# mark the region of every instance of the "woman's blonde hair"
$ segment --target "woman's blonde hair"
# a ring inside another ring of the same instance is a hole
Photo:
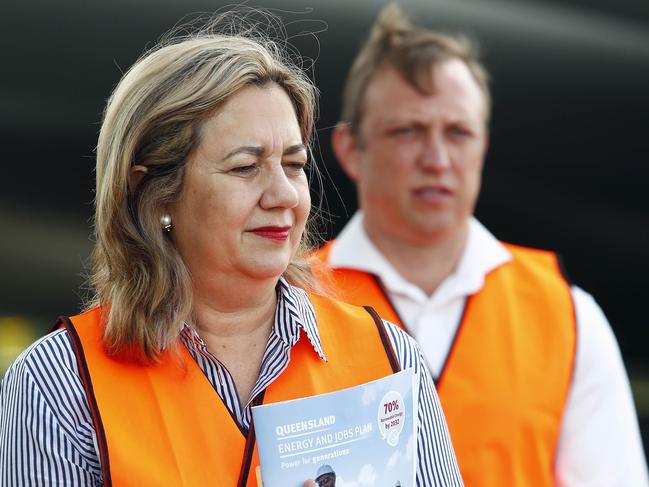
[[[309,147],[312,140],[317,91],[285,47],[258,34],[233,32],[233,21],[229,21],[227,34],[214,33],[214,25],[223,25],[221,20],[211,20],[210,27],[193,34],[168,38],[142,56],[122,78],[107,103],[97,147],[95,215],[94,223],[95,245],[92,257],[90,283],[95,295],[87,306],[102,305],[102,318],[105,325],[104,337],[109,352],[144,362],[156,361],[160,351],[175,343],[181,324],[190,318],[192,306],[192,278],[172,242],[163,231],[160,220],[164,207],[178,198],[183,182],[185,161],[200,141],[202,123],[226,100],[245,86],[275,83],[285,90],[293,102],[304,143]],[[313,280],[304,256],[311,249],[309,234],[306,230],[298,251],[285,273],[286,280],[295,285],[309,287]],[[136,164],[146,166],[147,172],[137,186],[129,188],[130,169]]]

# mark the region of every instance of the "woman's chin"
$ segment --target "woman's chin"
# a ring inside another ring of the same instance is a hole
[[[288,266],[288,263],[282,263],[272,264],[265,262],[249,266],[246,273],[251,279],[260,280],[264,280],[273,279],[278,280],[286,270]]]

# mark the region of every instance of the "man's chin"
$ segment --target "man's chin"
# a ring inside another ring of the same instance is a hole
[[[421,245],[431,245],[451,239],[464,237],[466,225],[462,222],[449,218],[435,218],[416,222],[410,226],[410,239],[413,243]]]

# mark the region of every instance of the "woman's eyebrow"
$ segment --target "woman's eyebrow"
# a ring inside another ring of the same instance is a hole
[[[307,152],[307,148],[304,144],[300,143],[301,144],[296,144],[289,147],[284,151],[283,155],[291,155],[302,151]]]
[[[263,155],[265,151],[262,146],[242,146],[235,149],[226,155],[223,159],[224,161],[234,156],[242,153],[259,157]]]
[[[227,154],[223,159],[225,161],[232,157],[236,156],[238,154],[247,154],[252,156],[261,157],[268,152],[263,146],[259,145],[243,145],[235,149]],[[290,146],[285,149],[283,155],[287,156],[293,154],[297,154],[298,152],[307,151],[305,144],[296,144]]]

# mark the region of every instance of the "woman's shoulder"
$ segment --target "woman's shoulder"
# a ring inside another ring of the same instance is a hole
[[[50,333],[35,342],[22,353],[9,368],[0,385],[0,423],[2,416],[33,414],[45,421],[45,417],[54,418],[71,431],[77,431],[79,427],[89,431],[91,421],[88,403],[71,340],[66,330],[62,329]]]
[[[13,363],[0,384],[0,438],[0,449],[9,461],[4,467],[16,478],[32,479],[29,485],[42,485],[37,481],[50,475],[54,478],[71,480],[64,485],[78,485],[70,479],[101,479],[101,474],[96,446],[96,436],[91,413],[84,389],[71,340],[66,330],[62,329],[48,334],[31,345]],[[88,481],[82,485],[94,485],[97,483]],[[30,465],[29,469],[24,469],[22,465]],[[40,470],[46,469],[47,475]],[[26,482],[18,482],[21,486]]]
[[[21,353],[7,371],[3,380],[6,385],[12,382],[33,383],[46,385],[50,383],[63,380],[67,383],[71,380],[76,381],[80,379],[75,354],[67,330],[59,329],[44,336],[36,341]]]
[[[401,328],[395,324],[387,320],[383,320],[384,326],[400,365],[402,369],[413,368],[415,373],[419,373],[421,367],[423,363],[423,357],[419,346],[414,338]]]
[[[382,323],[401,368],[414,368],[416,373],[418,372],[423,360],[420,349],[414,338],[398,326],[386,320],[375,314],[375,315]],[[360,315],[368,318],[372,315],[361,307],[349,304],[339,300],[334,297],[320,295],[313,293],[304,294],[311,304],[319,303],[319,309],[323,305],[329,308],[348,310],[358,310]],[[344,328],[349,331],[346,323]],[[369,322],[375,320],[366,320]]]

